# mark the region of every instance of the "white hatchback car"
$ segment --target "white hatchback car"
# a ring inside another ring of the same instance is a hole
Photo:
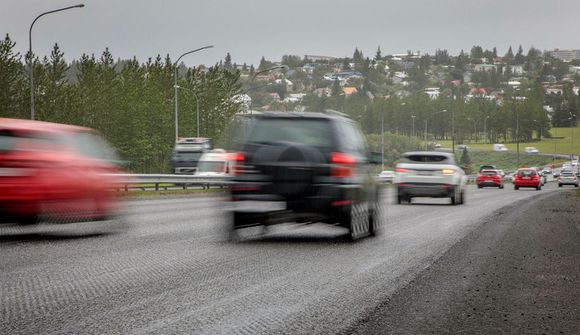
[[[395,183],[397,191],[397,203],[410,202],[413,197],[430,197],[435,198],[450,197],[452,205],[463,204],[465,201],[465,192],[467,181],[467,177],[462,169],[456,165],[454,155],[450,153],[425,151],[421,152],[406,152],[396,167]]]

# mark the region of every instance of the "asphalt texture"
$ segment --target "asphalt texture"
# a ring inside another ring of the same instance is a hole
[[[127,202],[127,213],[121,221],[103,227],[80,225],[25,227],[0,226],[0,330],[1,334],[277,334],[381,333],[385,334],[506,333],[579,333],[579,256],[578,203],[571,189],[559,189],[552,184],[542,190],[484,189],[469,188],[465,205],[450,207],[448,199],[421,199],[410,205],[394,205],[388,189],[386,224],[380,236],[347,243],[344,229],[322,225],[281,225],[267,229],[247,229],[241,242],[233,243],[225,239],[228,218],[223,199],[194,197],[138,200]],[[123,232],[112,232],[122,223]]]

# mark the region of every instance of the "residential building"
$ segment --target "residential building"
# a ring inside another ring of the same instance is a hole
[[[556,49],[552,51],[548,51],[549,54],[554,57],[560,59],[564,61],[570,61],[580,59],[580,49]]]

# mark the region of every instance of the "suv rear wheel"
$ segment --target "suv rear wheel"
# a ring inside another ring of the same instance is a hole
[[[361,202],[351,204],[350,211],[347,218],[347,225],[349,232],[349,240],[354,241],[370,234],[371,227],[370,229],[369,211],[367,203]]]
[[[377,236],[382,229],[385,220],[384,215],[384,206],[379,196],[374,202],[371,211],[370,209],[369,222],[369,234],[372,236]]]

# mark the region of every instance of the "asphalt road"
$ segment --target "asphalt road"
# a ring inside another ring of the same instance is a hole
[[[432,286],[447,285],[456,289],[468,287],[444,274],[462,270],[466,261],[457,248],[479,248],[486,251],[485,228],[501,221],[503,225],[535,219],[524,214],[525,209],[558,196],[570,196],[574,192],[549,185],[542,190],[484,189],[469,188],[466,206],[448,206],[448,200],[422,200],[413,205],[392,205],[392,199],[388,199],[387,224],[381,236],[350,243],[345,242],[343,229],[323,225],[277,226],[266,232],[256,229],[246,232],[244,242],[231,243],[224,240],[225,215],[223,202],[218,198],[183,198],[130,201],[126,218],[128,229],[121,233],[92,235],[78,227],[32,228],[28,231],[7,227],[0,228],[0,333],[13,334],[195,333],[214,334],[316,334],[366,332],[386,333],[383,328],[396,333],[436,333],[445,328],[445,321],[463,315],[461,307],[437,314],[428,302],[418,303],[421,297],[435,294]],[[416,322],[417,317],[432,321],[413,328],[402,327],[407,322]],[[578,320],[568,319],[567,328],[580,331]],[[500,245],[500,229],[490,245]],[[478,330],[490,324],[481,316]],[[393,308],[400,312],[394,314],[397,324],[390,322]],[[558,242],[554,239],[548,239],[542,246]],[[441,298],[437,306],[445,306],[445,300]],[[578,234],[578,230],[568,230],[568,234]],[[572,284],[578,283],[578,277],[570,279]],[[499,220],[506,215],[511,215],[507,221]],[[38,234],[42,229],[49,229],[48,233]],[[415,310],[426,313],[418,316]]]

